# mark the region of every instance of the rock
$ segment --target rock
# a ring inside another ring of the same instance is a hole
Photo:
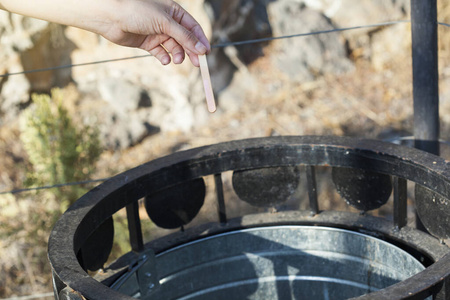
[[[119,113],[124,114],[138,110],[140,108],[147,107],[151,107],[151,101],[149,96],[147,92],[142,88],[137,86],[129,81],[125,79],[119,78],[106,78],[98,83],[98,88],[101,98],[107,102]]]
[[[238,68],[234,65],[230,59],[225,53],[224,49],[220,48],[214,48],[211,52],[207,57],[208,65],[210,71],[211,81],[214,93],[217,94],[223,91],[230,84],[232,80],[234,75]]]
[[[49,24],[47,28],[35,34],[31,38],[34,44],[30,48],[20,52],[21,63],[25,71],[26,70],[44,69],[50,67],[72,65],[71,53],[76,47],[74,43],[67,38],[64,33],[65,27],[57,24]],[[48,93],[52,87],[63,87],[72,81],[71,68],[63,68],[50,71],[24,74],[30,83],[30,92]]]
[[[278,40],[273,42],[275,49],[273,59],[274,65],[281,71],[295,81],[301,82],[314,80],[318,76],[327,73],[332,73],[337,74],[349,71],[354,67],[348,58],[344,42],[337,33],[322,34]],[[273,31],[275,36],[279,36],[328,30],[334,29],[333,23],[321,13],[315,10],[311,9],[296,1],[279,1],[269,4],[269,14]]]
[[[272,32],[267,12],[267,4],[271,1],[265,0],[232,0],[228,1],[214,0],[206,0],[205,5],[209,6],[210,17],[212,24],[213,34],[211,38],[212,43],[216,44],[257,39],[271,36]],[[262,44],[246,44],[238,47],[239,57],[245,64],[249,64],[257,58],[262,55]]]
[[[30,99],[29,92],[30,85],[28,81],[24,75],[16,75],[5,78],[1,81],[0,108],[0,114],[3,118],[0,118],[0,125],[16,119],[20,113],[22,108],[26,106]],[[14,67],[10,68],[10,72],[21,71],[21,69],[17,69]],[[19,65],[15,67],[20,67]]]
[[[211,20],[213,33],[211,39],[212,45],[218,45],[232,42],[250,40],[263,38],[272,36],[272,32],[267,13],[267,4],[271,1],[265,0],[246,0],[242,1],[238,0],[225,1],[217,0],[205,0],[205,6]],[[234,62],[228,56],[224,48],[220,47],[213,50],[208,57],[208,62],[210,69],[212,83],[215,93],[219,93],[227,87],[231,83],[234,74],[238,68]],[[248,65],[263,54],[262,48],[268,43],[258,43],[236,46],[237,57],[243,64]]]
[[[146,137],[159,132],[159,128],[151,125],[148,121],[148,112],[130,112],[126,114],[122,114],[118,113],[112,108],[108,106],[97,112],[99,120],[100,137],[105,147],[114,150],[120,150],[128,148],[137,144],[143,140]]]
[[[100,125],[101,139],[103,143],[108,149],[119,150],[125,149],[133,146],[139,143],[146,137],[159,132],[158,126],[153,122],[150,126],[150,111],[152,107],[152,101],[147,91],[137,84],[121,77],[110,76],[97,80],[98,88],[98,93],[102,99],[104,104],[99,107],[95,113],[98,117]]]
[[[386,28],[381,31],[373,33],[371,40],[371,62],[375,69],[380,71],[393,66],[393,63],[398,63],[401,61],[407,62],[406,61],[411,59],[411,35],[410,26],[406,26],[406,24],[398,24]],[[395,43],[391,42],[395,39]]]
[[[1,46],[0,53],[0,74],[24,72],[24,67],[20,59],[20,54],[24,51],[26,51],[34,46],[34,39],[39,33],[47,28],[49,23],[41,20],[33,19],[9,13],[0,9],[0,42]],[[16,119],[22,108],[28,104],[30,99],[29,93],[32,88],[32,86],[26,75],[14,75],[0,78],[0,105],[1,125],[15,119]]]
[[[231,112],[238,112],[245,100],[249,97],[259,94],[260,90],[259,91],[260,85],[257,76],[250,73],[245,69],[241,67],[236,73],[232,81],[229,86],[220,93],[216,99],[220,108],[220,111]]]
[[[383,1],[361,0],[356,2],[353,0],[303,0],[307,6],[323,13],[340,27],[349,27],[362,25],[366,25],[391,21],[399,20],[409,13],[409,0],[389,0]]]
[[[349,0],[303,0],[307,5],[325,14],[337,27],[342,28],[366,25],[377,24],[391,21],[395,21],[409,19],[410,0],[393,0],[381,1],[363,0],[359,1]],[[346,39],[351,50],[357,50],[359,56],[366,58],[371,58],[372,53],[371,44],[372,42],[371,37],[372,33],[378,32],[384,27],[378,27],[360,28],[355,30],[343,31],[342,36]]]
[[[186,133],[190,132],[194,125],[200,123],[200,119],[197,123],[194,112],[195,106],[190,103],[189,95],[190,95],[187,79],[179,76],[173,76],[169,85],[162,87],[151,89],[149,91],[152,101],[154,105],[150,111],[149,119],[160,127],[162,132],[173,132],[180,131]]]
[[[49,26],[48,22],[36,19],[25,17],[17,14],[13,14],[2,10],[0,12],[0,32],[2,33],[0,38],[2,46],[1,53],[19,53],[31,48],[34,44],[33,38],[40,32],[45,30]]]
[[[75,48],[75,44],[65,37],[65,27],[60,25],[52,24],[47,22],[10,13],[4,11],[0,11],[0,27],[2,48],[0,54],[2,60],[1,67],[10,73],[12,68],[17,68],[17,64],[20,64],[23,70],[32,70],[71,64],[71,53]],[[51,88],[57,86],[61,87],[66,85],[72,81],[71,74],[71,68],[35,73],[30,73],[25,75],[30,84],[29,88],[31,92],[49,92]],[[20,61],[8,59],[19,55]]]

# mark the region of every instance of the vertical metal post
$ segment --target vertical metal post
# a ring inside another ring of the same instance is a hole
[[[400,229],[405,226],[406,226],[407,222],[407,180],[399,177],[394,177],[394,224],[396,229]]]
[[[315,167],[313,166],[306,166],[306,170],[307,182],[309,199],[311,214],[315,215],[319,213],[319,209],[317,192],[317,188],[315,171]]]
[[[412,41],[413,83],[414,113],[414,126],[415,148],[439,155],[439,90],[438,61],[437,0],[411,0],[411,19]],[[416,228],[426,231],[424,226],[416,212]]]
[[[222,224],[226,224],[227,222],[226,208],[225,205],[223,187],[222,176],[220,173],[214,175],[215,184],[217,200],[218,201],[218,205],[217,209],[220,223]]]
[[[133,201],[133,202],[126,206],[127,219],[129,232],[130,242],[132,250],[136,252],[140,252],[144,250],[143,238],[140,219],[139,214],[139,205],[137,201]]]
[[[411,18],[412,40],[413,80],[414,114],[414,125],[415,147],[434,154],[439,155],[439,104],[438,75],[438,65],[437,0],[411,0]]]

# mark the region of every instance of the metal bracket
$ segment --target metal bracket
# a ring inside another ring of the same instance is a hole
[[[141,253],[136,261],[129,266],[128,271],[116,280],[111,286],[111,288],[127,295],[137,296],[141,299],[147,299],[153,292],[159,288],[159,279],[156,268],[156,261],[154,252],[150,249],[147,249]]]

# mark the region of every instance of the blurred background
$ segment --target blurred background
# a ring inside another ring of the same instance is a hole
[[[181,150],[236,139],[282,135],[340,135],[389,140],[396,140],[412,135],[412,104],[411,36],[408,22],[241,45],[225,46],[229,42],[266,38],[399,21],[409,20],[409,0],[178,0],[201,23],[214,48],[208,58],[218,109],[213,115],[207,112],[200,72],[187,61],[181,65],[161,66],[157,60],[142,51],[117,46],[92,33],[0,11],[0,76],[0,89],[0,299],[35,295],[35,299],[51,299],[51,276],[46,254],[48,236],[54,223],[69,205],[99,182],[41,189],[32,188],[107,178],[153,159]],[[447,140],[450,128],[450,28],[439,26],[439,55],[441,138]],[[128,251],[126,221],[115,218],[116,237],[115,256]],[[439,0],[438,21],[450,24],[450,3]],[[320,195],[323,209],[337,208],[336,194],[326,191]],[[26,71],[70,65],[74,66],[22,74]]]

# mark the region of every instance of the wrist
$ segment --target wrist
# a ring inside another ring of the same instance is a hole
[[[77,3],[74,6],[81,8],[75,11],[71,19],[69,18],[71,24],[64,24],[67,25],[77,27],[86,30],[102,35],[104,35],[116,25],[118,21],[118,15],[121,11],[120,3],[124,1],[118,0],[104,0],[100,1],[90,0],[73,0]]]
[[[90,4],[91,6],[91,12],[82,22],[81,26],[73,25],[74,26],[79,27],[83,29],[97,33],[104,36],[114,28],[119,27],[121,16],[123,12],[124,8],[124,1],[120,0],[108,0],[100,1],[90,0],[86,0],[87,3],[94,2],[94,4]]]

